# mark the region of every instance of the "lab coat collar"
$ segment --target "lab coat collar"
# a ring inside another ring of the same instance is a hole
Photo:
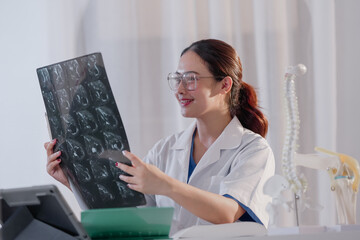
[[[190,147],[191,142],[194,131],[196,127],[196,121],[194,121],[180,136],[174,144],[172,148],[173,149],[181,150]]]
[[[221,134],[215,141],[208,149],[202,157],[191,176],[188,183],[190,183],[195,176],[201,171],[208,166],[216,162],[220,159],[221,155],[221,150],[229,149],[233,149],[239,147],[241,143],[243,135],[244,129],[237,117],[234,117],[226,127]]]
[[[241,144],[241,140],[243,135],[244,129],[237,117],[234,117],[226,127],[221,134],[209,148],[205,153],[196,167],[189,180],[189,183],[193,181],[191,180],[196,176],[198,172],[220,159],[221,149],[232,149],[236,148]],[[182,151],[178,157],[178,161],[180,162],[181,168],[186,174],[188,171],[189,161],[191,144],[192,138],[196,125],[196,121],[194,121],[179,137],[171,148],[175,150]],[[183,179],[185,183],[186,178]]]
[[[236,148],[240,145],[243,134],[244,129],[237,117],[235,116],[226,127],[221,134],[216,140],[210,147],[208,150],[210,150],[213,145],[216,149],[232,149]]]
[[[237,117],[235,116],[226,127],[221,134],[210,147],[207,152],[213,148],[219,151],[221,149],[232,149],[237,147],[240,145],[244,129]],[[196,121],[194,121],[180,136],[175,143],[172,148],[180,150],[185,149],[190,147],[192,138],[196,125]],[[218,151],[217,155],[221,154]]]

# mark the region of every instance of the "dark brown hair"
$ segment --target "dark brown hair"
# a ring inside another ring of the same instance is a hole
[[[230,94],[230,101],[229,105],[230,109],[230,113],[232,117],[236,115],[244,127],[251,130],[256,133],[260,134],[263,138],[266,136],[268,128],[268,122],[266,118],[260,110],[257,101],[256,92],[252,86],[242,81],[242,65],[239,57],[233,47],[223,41],[212,39],[205,39],[193,43],[182,52],[181,56],[190,50],[194,52],[198,55],[205,61],[210,72],[215,76],[230,76],[234,82]],[[217,81],[222,81],[220,77]]]

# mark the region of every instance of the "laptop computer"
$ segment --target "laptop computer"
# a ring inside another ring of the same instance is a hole
[[[78,239],[89,240],[89,236],[75,216],[72,211],[55,185],[44,185],[22,188],[0,189],[0,239],[9,240],[9,239],[22,240],[28,239],[47,240],[71,240]]]

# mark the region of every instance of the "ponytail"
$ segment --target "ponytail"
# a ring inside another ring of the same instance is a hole
[[[244,127],[264,137],[266,136],[268,128],[268,122],[266,118],[260,110],[257,101],[256,92],[252,86],[242,81],[242,64],[234,48],[228,44],[222,41],[214,39],[205,39],[192,43],[189,47],[185,48],[181,54],[181,56],[189,50],[194,52],[200,56],[205,61],[210,72],[215,76],[230,76],[233,81],[232,89],[231,90],[229,103],[230,113],[232,117],[236,116]],[[214,79],[217,81],[221,81],[223,79]]]
[[[266,136],[268,128],[268,122],[265,116],[260,110],[258,106],[256,93],[253,87],[245,82],[241,82],[240,89],[237,94],[232,95],[233,98],[237,98],[237,102],[235,99],[230,100],[231,104],[230,108],[230,112],[232,116],[236,116],[244,127],[264,137]]]

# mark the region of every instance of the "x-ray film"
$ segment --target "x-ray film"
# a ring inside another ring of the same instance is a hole
[[[98,208],[126,207],[144,205],[145,201],[144,195],[128,188],[126,183],[119,179],[119,175],[124,173],[115,166],[115,162],[122,162],[130,165],[130,161],[121,154],[123,150],[130,150],[126,134],[106,73],[101,53],[95,53],[36,69],[45,105],[52,138],[56,138],[57,142],[54,151],[61,151],[61,167],[72,183],[89,209]]]

